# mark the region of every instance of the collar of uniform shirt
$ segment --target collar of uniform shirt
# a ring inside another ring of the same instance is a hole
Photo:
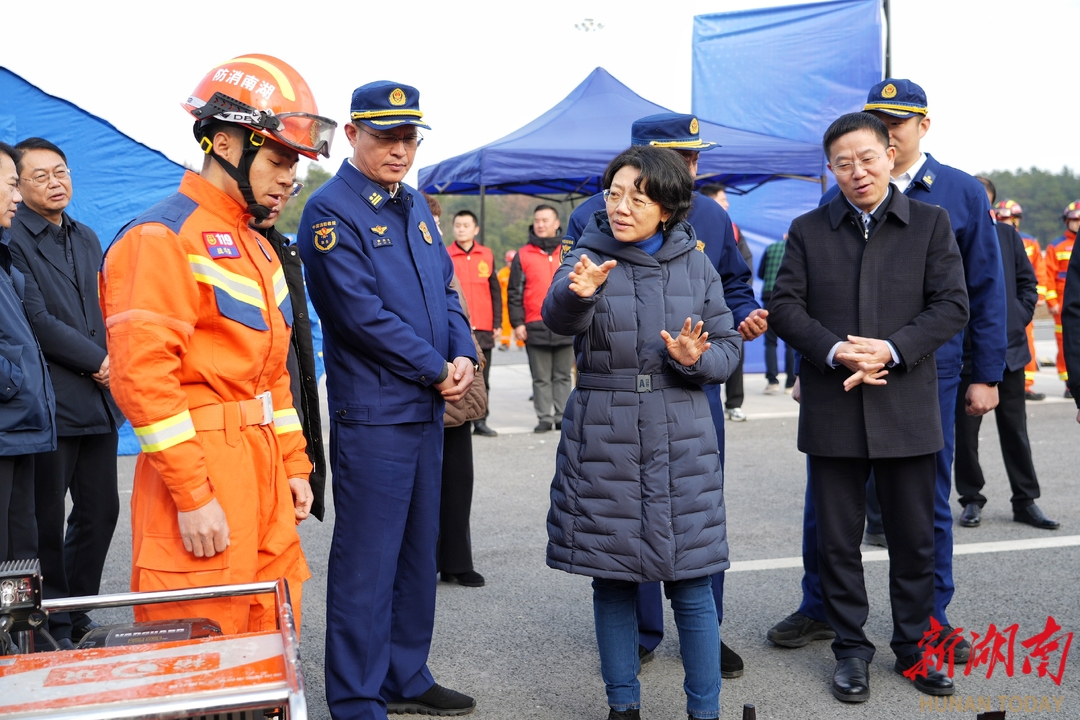
[[[400,183],[395,183],[393,188],[384,188],[389,194],[391,198],[395,197],[400,187]],[[357,167],[352,158],[349,158],[348,161],[351,166],[363,175],[364,173]]]
[[[905,192],[910,185],[913,179],[918,176],[919,172],[926,161],[927,157],[925,153],[920,153],[919,159],[904,173],[896,177],[892,177],[892,183],[896,185],[900,192]]]

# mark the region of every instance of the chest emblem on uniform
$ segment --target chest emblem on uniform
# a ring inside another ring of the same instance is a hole
[[[560,252],[560,262],[564,260],[573,249],[574,245],[574,240],[566,236],[562,241]]]
[[[700,252],[704,253],[705,249],[705,243],[702,241],[698,240],[696,243],[696,249]]]
[[[383,226],[379,225],[371,228],[371,231],[377,235],[381,236],[387,231],[387,226]]]
[[[337,244],[336,228],[337,220],[322,220],[312,224],[313,244],[316,249],[322,252],[328,252]]]
[[[934,181],[934,176],[930,174],[928,174],[923,177],[923,181],[929,186],[933,186],[932,185]]]
[[[203,235],[204,244],[211,258],[215,259],[226,258],[237,258],[241,257],[240,249],[236,244],[231,234],[227,232],[204,232]]]
[[[489,278],[491,275],[491,269],[489,265],[485,261],[481,260],[477,266],[478,274],[480,278]]]
[[[894,98],[897,94],[897,89],[891,82],[883,88],[881,92],[881,96],[886,99],[890,99]]]
[[[383,200],[383,196],[376,192],[371,192],[367,199],[371,204],[373,206],[377,208],[382,201]]]
[[[425,241],[429,245],[433,243],[433,239],[429,231],[425,221],[421,221],[418,226],[419,230],[420,230]]]

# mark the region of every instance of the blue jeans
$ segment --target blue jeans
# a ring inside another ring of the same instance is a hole
[[[671,602],[679,635],[685,675],[684,687],[687,697],[687,711],[694,718],[718,718],[720,685],[720,637],[710,577],[703,577],[665,583],[665,593]],[[605,683],[609,706],[617,711],[640,707],[638,636],[636,610],[638,583],[597,578],[593,580],[595,625],[603,679]]]

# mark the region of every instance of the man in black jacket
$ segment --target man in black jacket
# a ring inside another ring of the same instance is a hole
[[[920,691],[936,696],[954,693],[952,679],[925,664],[920,643],[929,627],[934,604],[934,541],[935,455],[944,444],[937,394],[935,351],[963,328],[969,316],[963,263],[945,210],[910,199],[889,184],[895,155],[885,123],[866,113],[851,113],[836,120],[825,133],[823,145],[841,191],[828,203],[794,220],[769,307],[770,326],[803,356],[798,448],[808,455],[812,497],[817,510],[817,540],[825,615],[836,636],[832,646],[837,662],[830,691],[842,702],[862,702],[869,698],[868,666],[876,650],[862,629],[869,614],[860,553],[868,475],[875,474],[890,555],[890,594],[894,626],[891,647],[897,658],[894,669],[910,678]]]
[[[1012,225],[999,221],[995,226],[1000,243],[1007,299],[1007,346],[1006,368],[999,386],[999,402],[994,411],[1007,476],[1011,487],[1014,520],[1042,529],[1058,529],[1061,523],[1049,519],[1034,502],[1041,494],[1033,463],[1027,428],[1024,369],[1031,358],[1026,331],[1038,300],[1037,281],[1033,267],[1026,257],[1022,238]],[[964,527],[978,527],[981,522],[981,510],[988,500],[981,492],[986,482],[979,461],[979,431],[983,416],[968,414],[965,396],[971,382],[970,359],[970,343],[965,336],[965,359],[956,411],[955,484],[963,510],[958,523]],[[990,204],[994,204],[996,191],[990,179],[977,177],[986,189]]]
[[[29,138],[16,145],[21,154],[17,166],[23,202],[12,223],[11,259],[27,279],[24,302],[50,369],[56,396],[57,450],[39,455],[35,463],[35,502],[44,596],[48,598],[96,595],[119,511],[117,480],[117,430],[124,420],[109,391],[109,363],[105,329],[97,296],[97,272],[102,260],[102,248],[94,231],[64,212],[72,197],[72,177],[64,153],[48,140]],[[48,629],[62,646],[77,640],[93,625],[87,614],[51,613]],[[73,506],[65,529],[65,497],[70,489]]]
[[[322,434],[320,401],[310,318],[300,256],[296,246],[272,225],[264,228],[257,223],[253,225],[273,246],[283,267],[293,312],[293,324],[287,363],[294,405],[299,417],[307,443],[306,451],[313,464],[309,482],[314,497],[310,513],[322,522],[324,518],[324,494],[326,475],[326,465]],[[275,216],[266,222],[276,221]]]

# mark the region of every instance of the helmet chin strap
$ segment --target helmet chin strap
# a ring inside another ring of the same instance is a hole
[[[224,171],[237,182],[240,191],[247,205],[247,212],[251,214],[256,222],[260,222],[268,218],[274,210],[258,203],[254,195],[249,178],[251,166],[263,141],[263,137],[249,130],[249,136],[244,146],[239,166],[235,166],[213,150],[212,142],[204,135],[200,141],[204,151],[213,158]]]

